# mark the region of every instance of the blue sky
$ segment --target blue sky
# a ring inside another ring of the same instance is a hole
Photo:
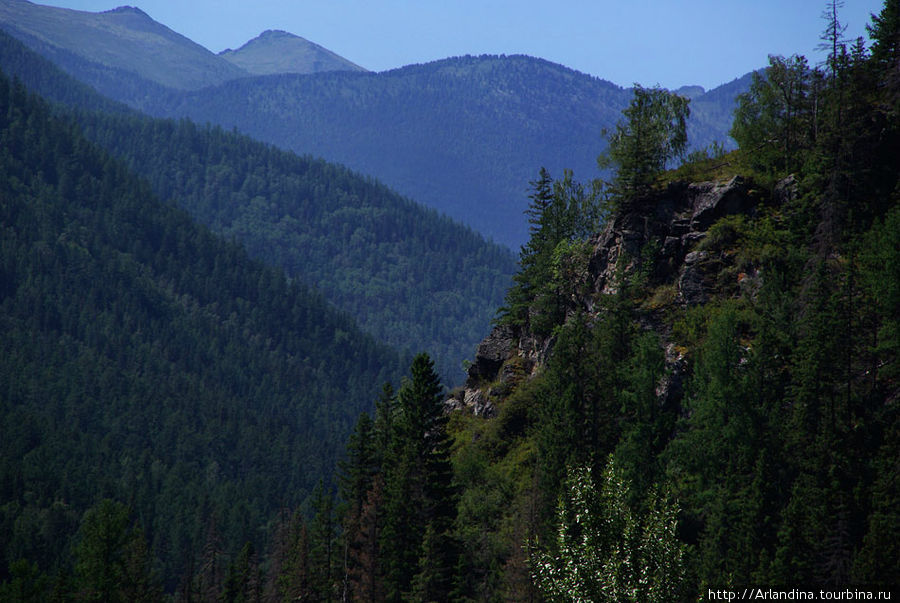
[[[46,0],[37,3],[90,11],[108,10],[130,1],[156,20],[215,52],[238,47],[266,29],[281,29],[305,37],[370,70],[378,71],[465,54],[526,54],[541,57],[624,86],[636,83],[674,88],[687,84],[699,84],[709,89],[767,64],[767,54],[804,54],[815,64],[822,56],[815,50],[826,24],[821,16],[826,6],[825,0],[434,0]],[[840,15],[848,37],[864,36],[870,13],[881,12],[882,0],[845,0]]]

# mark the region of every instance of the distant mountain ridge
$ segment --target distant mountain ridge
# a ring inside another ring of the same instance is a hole
[[[488,237],[515,250],[528,239],[528,225],[523,213],[527,206],[528,184],[544,166],[555,176],[571,168],[579,181],[600,176],[595,159],[605,148],[604,130],[615,126],[631,96],[630,90],[545,60],[522,55],[458,57],[381,72],[339,71],[301,75],[283,73],[230,79],[212,87],[192,89],[168,87],[126,68],[112,68],[92,61],[75,49],[51,45],[11,32],[78,79],[89,84],[108,97],[155,116],[190,119],[236,129],[258,139],[298,153],[321,157],[375,177],[404,195],[461,221]],[[731,85],[706,92],[694,85],[679,89],[693,98],[688,129],[690,149],[704,148],[715,141],[733,149],[729,132],[736,95],[750,85],[748,75]],[[288,68],[269,61],[283,44],[301,49],[300,37],[270,31],[227,56],[244,59],[256,70]],[[223,56],[212,57],[238,69]]]
[[[0,27],[46,56],[52,57],[67,53],[109,69],[131,73],[147,81],[178,90],[194,90],[253,75],[277,73],[309,73],[332,70],[364,70],[358,66],[319,45],[289,33],[268,31],[234,51],[226,51],[218,55],[158,22],[137,7],[123,6],[104,12],[87,12],[37,4],[24,0],[4,0],[0,5]]]
[[[99,96],[8,35],[0,31],[0,68],[49,100],[72,107],[87,137],[98,143],[147,180],[161,199],[172,199],[219,234],[242,243],[252,255],[285,270],[288,277],[313,286],[376,337],[400,349],[428,350],[449,385],[459,378],[460,368],[500,305],[514,269],[514,258],[507,248],[487,243],[480,235],[343,167],[282,151],[237,134],[181,121],[153,119]]]
[[[543,166],[560,177],[564,169],[572,169],[577,179],[586,180],[600,175],[595,158],[605,149],[604,128],[613,128],[631,97],[631,90],[542,59],[522,55],[504,56],[486,55],[457,57],[376,73],[335,72],[303,76],[283,75],[236,80],[212,89],[168,95],[147,95],[132,105],[158,116],[208,121],[300,153],[314,154],[374,176],[400,192],[469,225],[494,240],[516,249],[527,240],[528,226],[523,213],[527,206],[528,184]],[[734,97],[707,104],[707,98],[717,98],[715,89],[694,98],[688,136],[693,148],[702,148],[717,140],[730,148],[728,134]]]
[[[302,37],[280,30],[267,30],[236,50],[228,49],[218,55],[240,68],[253,75],[268,75],[282,73],[293,73],[304,74],[331,71],[367,71],[363,68],[329,50]]]
[[[24,0],[4,0],[0,5],[0,27],[26,42],[30,39],[60,50],[65,50],[103,66],[133,72],[143,78],[175,89],[188,90],[219,84],[235,78],[248,76],[247,72],[154,20],[138,8],[123,7],[100,13],[85,12],[35,4]]]

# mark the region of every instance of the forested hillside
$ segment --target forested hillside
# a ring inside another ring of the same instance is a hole
[[[235,81],[203,91],[123,100],[153,115],[190,118],[200,123],[209,121],[229,129],[233,127],[256,138],[301,153],[311,153],[378,177],[391,187],[470,226],[501,243],[517,248],[527,240],[527,223],[520,217],[526,205],[527,183],[542,165],[555,174],[571,168],[580,179],[597,175],[596,156],[603,146],[602,130],[613,125],[631,92],[607,82],[537,58],[522,56],[466,56],[374,74],[333,73],[304,76],[283,75]],[[704,104],[692,124],[693,142],[699,149],[717,141],[729,147],[727,133],[734,97],[706,116]]]
[[[98,143],[148,181],[159,198],[172,199],[215,232],[242,243],[252,255],[286,271],[287,275],[315,288],[381,341],[413,353],[429,350],[449,384],[462,381],[462,365],[489,324],[495,307],[500,304],[514,267],[514,258],[505,248],[487,242],[471,230],[397,195],[382,185],[339,166],[286,152],[218,128],[200,127],[186,121],[156,120],[129,112],[88,91],[9,37],[0,33],[0,63],[46,97],[80,109],[76,115],[88,138]]]
[[[459,299],[414,291],[414,282],[461,271],[477,292],[495,277],[447,253],[479,242],[436,216],[416,236],[413,205],[339,167],[289,154],[216,127],[147,119],[115,106],[103,115],[89,110],[91,91],[72,87],[30,53],[4,53],[27,81],[77,109],[46,105],[18,83],[0,83],[0,600],[141,601],[592,601],[669,603],[728,598],[711,592],[774,600],[875,600],[900,582],[900,2],[888,0],[869,28],[870,40],[843,41],[839,1],[829,3],[823,40],[829,58],[817,67],[801,56],[771,57],[768,69],[725,88],[740,93],[730,133],[738,147],[690,154],[688,111],[719,93],[688,99],[658,88],[634,87],[611,122],[599,163],[612,169],[608,183],[533,164],[524,180],[528,239],[492,329],[476,348],[465,384],[446,393],[430,354],[400,359],[303,285],[299,271],[348,290],[361,284],[397,305],[409,289],[413,307],[447,310]],[[248,118],[269,98],[268,120],[293,119],[275,99],[303,94],[350,107],[404,107],[389,125],[445,144],[444,172],[454,151],[478,157],[475,133],[443,137],[421,98],[449,122],[441,94],[466,100],[453,107],[515,107],[525,82],[538,102],[518,105],[522,124],[536,105],[562,121],[538,83],[545,79],[583,105],[573,73],[527,57],[467,57],[381,74],[262,78],[215,89]],[[261,256],[299,272],[294,280],[192,222],[176,202]],[[385,124],[359,110],[354,127],[374,134]],[[205,91],[192,97],[163,91],[176,104],[189,98],[221,113]],[[483,158],[486,175],[505,173],[501,160]],[[319,255],[291,256],[293,245]]]
[[[606,159],[617,171],[606,193],[543,173],[531,184],[530,238],[498,324],[479,346],[466,386],[451,394],[447,420],[423,431],[434,441],[428,463],[411,461],[411,442],[422,442],[419,407],[434,408],[426,369],[396,396],[385,392],[373,418],[363,416],[348,444],[342,495],[349,504],[339,541],[350,553],[330,569],[335,581],[304,591],[307,597],[344,589],[365,600],[697,601],[732,588],[769,599],[823,598],[875,598],[900,584],[900,499],[898,453],[900,449],[900,168],[900,9],[892,0],[872,22],[872,44],[842,42],[837,16],[828,21],[829,62],[812,68],[803,57],[775,57],[741,97],[732,132],[741,149],[723,157],[695,158],[672,173],[662,168],[685,148],[684,100],[659,89],[638,89],[613,134]],[[584,227],[598,210],[609,214],[602,232],[588,235]],[[454,469],[450,487],[441,467],[446,459]]]
[[[112,575],[174,590],[181,576],[191,577],[203,563],[212,563],[211,572],[222,572],[246,542],[261,551],[278,510],[307,500],[319,480],[329,480],[344,440],[359,411],[370,408],[382,383],[396,378],[402,368],[398,355],[362,332],[351,319],[327,306],[321,295],[250,259],[239,246],[224,242],[192,222],[186,213],[158,200],[144,182],[83,137],[75,126],[53,117],[47,105],[4,77],[0,81],[0,359],[0,571],[5,582],[0,599],[19,600],[20,588],[38,588],[39,598],[78,592],[86,596]],[[104,531],[124,547],[105,554],[91,538]],[[127,569],[103,554],[125,555],[128,550]]]
[[[88,69],[84,74],[98,71],[128,73],[150,82],[176,89],[190,90],[218,84],[228,80],[251,75],[241,68],[154,20],[138,8],[131,6],[123,6],[103,12],[91,12],[54,7],[22,0],[5,0],[0,6],[0,28],[27,41],[32,47],[51,56],[71,55],[80,58]]]
[[[558,175],[571,168],[579,178],[592,178],[597,172],[595,160],[604,143],[602,134],[626,105],[631,92],[603,80],[536,58],[525,56],[458,57],[379,73],[319,73],[292,76],[291,62],[305,52],[297,37],[269,32],[229,55],[265,62],[250,69],[281,74],[246,78],[227,77],[209,60],[224,58],[198,55],[186,40],[134,9],[97,14],[35,6],[16,0],[0,17],[8,31],[72,75],[109,97],[157,117],[187,117],[200,124],[210,122],[286,149],[347,165],[515,250],[527,240],[527,223],[521,216],[527,204],[527,184],[541,165]],[[750,81],[743,78],[697,97],[689,127],[692,149],[702,149],[716,142],[732,149],[728,134],[735,97]],[[158,38],[157,60],[148,65],[143,52],[124,52],[120,38]],[[190,83],[204,73],[213,86],[203,90]],[[88,27],[92,44],[72,44]],[[98,26],[110,22],[108,33]]]

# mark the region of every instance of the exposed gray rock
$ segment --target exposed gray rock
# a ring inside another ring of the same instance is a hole
[[[688,265],[694,264],[707,259],[709,255],[708,251],[694,251],[687,254],[684,259],[684,263]]]
[[[773,195],[775,203],[779,204],[783,204],[795,199],[798,194],[798,184],[795,176],[792,174],[783,179],[776,184]]]
[[[700,232],[692,231],[684,235],[681,239],[682,245],[682,249],[688,249],[692,247],[701,240],[706,237],[706,232]]]
[[[468,379],[470,383],[476,383],[483,380],[492,380],[497,374],[504,362],[513,353],[515,336],[512,327],[505,325],[497,325],[491,332],[477,347],[475,359],[468,369]]]
[[[600,296],[617,293],[623,273],[627,279],[640,269],[648,289],[676,285],[675,303],[690,305],[700,304],[721,293],[722,270],[733,262],[727,255],[711,250],[697,249],[697,244],[706,237],[709,226],[727,215],[753,213],[758,199],[739,176],[727,182],[674,183],[658,194],[631,201],[611,218],[591,242],[593,247],[588,269],[593,282],[590,294],[581,299],[569,300],[568,314],[582,309],[592,313],[601,311]],[[552,353],[554,337],[537,337],[526,330],[514,330],[509,327],[496,327],[478,347],[466,387],[456,404],[481,416],[490,416],[495,412],[494,401],[504,399],[520,381],[534,375]],[[672,404],[682,396],[682,384],[686,363],[670,344],[667,349],[667,376],[658,384],[657,393],[660,404]],[[762,279],[759,271],[748,271],[737,274],[737,286],[728,292],[755,295]],[[644,327],[659,333],[666,339],[670,337],[654,307],[650,307],[641,321]],[[645,253],[649,243],[657,246],[653,266],[640,265],[650,257]],[[780,184],[784,195],[793,194],[796,185],[789,178]]]
[[[681,248],[681,242],[680,238],[673,236],[667,236],[663,243],[661,251],[663,257],[670,258],[676,257],[680,254]]]
[[[665,360],[666,374],[660,379],[655,391],[659,405],[663,407],[672,406],[679,403],[683,395],[684,378],[687,371],[687,361],[674,343],[669,343],[665,349]]]
[[[677,284],[678,288],[678,296],[681,302],[690,305],[694,305],[707,302],[714,287],[714,276],[721,266],[719,261],[711,261],[708,253],[704,251],[689,253],[688,257],[693,256],[689,263],[686,258]]]
[[[472,410],[475,415],[481,417],[490,418],[496,415],[496,410],[494,404],[481,390],[475,390],[465,390],[464,401],[465,406]]]
[[[727,215],[742,213],[746,213],[752,209],[753,202],[746,189],[743,178],[736,176],[727,183],[708,182],[689,185],[689,193],[694,197],[693,206],[693,211],[690,224],[693,231],[705,231],[717,220]]]
[[[496,416],[496,408],[492,400],[479,389],[461,389],[453,392],[444,402],[444,411],[448,413],[459,411],[467,411],[477,416],[488,418]]]

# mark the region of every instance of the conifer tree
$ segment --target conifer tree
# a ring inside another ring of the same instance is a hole
[[[810,93],[818,88],[813,85],[815,72],[810,69],[805,57],[795,55],[787,59],[776,56],[769,56],[769,65],[764,76],[754,73],[750,90],[739,96],[731,135],[749,158],[754,168],[778,176],[794,171],[803,164],[805,154],[811,147],[818,124],[817,103]]]
[[[451,533],[456,511],[450,460],[450,446],[443,409],[442,388],[428,354],[420,354],[412,361],[410,378],[405,380],[398,393],[394,434],[390,447],[390,457],[385,466],[385,520],[380,542],[387,600],[396,601],[411,596],[413,585],[418,595],[432,600],[446,599],[452,587],[453,570],[456,566],[456,550]]]
[[[109,499],[105,499],[85,512],[79,534],[79,539],[75,551],[76,599],[112,602],[119,601],[151,601],[160,596],[161,588],[153,568],[153,562],[142,530],[132,526],[127,507]]]
[[[633,97],[628,108],[623,111],[625,119],[617,124],[614,132],[608,136],[608,149],[598,160],[600,168],[615,167],[616,171],[613,182],[613,189],[620,200],[631,196],[645,194],[652,186],[656,178],[666,167],[667,162],[681,156],[684,152],[687,144],[686,121],[690,114],[689,99],[667,91],[658,87],[648,88],[635,84]]]
[[[567,301],[578,287],[571,277],[584,262],[585,248],[583,241],[598,230],[602,217],[600,202],[601,190],[599,180],[586,185],[574,180],[573,172],[566,170],[561,180],[553,180],[546,168],[541,168],[538,179],[531,183],[533,190],[529,207],[526,211],[530,225],[530,239],[520,252],[520,269],[513,278],[514,284],[507,293],[505,307],[500,309],[501,321],[509,324],[526,325],[536,334],[547,334],[563,320]]]
[[[367,413],[362,413],[355,428],[348,441],[345,461],[339,462],[340,476],[339,494],[343,503],[342,516],[343,571],[342,586],[342,598],[347,599],[350,586],[351,574],[356,573],[355,565],[358,561],[360,551],[354,550],[361,545],[362,518],[368,495],[377,470],[372,421]]]
[[[335,600],[335,593],[334,574],[336,562],[335,552],[336,530],[333,495],[325,489],[324,483],[320,481],[313,492],[312,507],[314,514],[309,526],[309,549],[310,589],[316,600],[328,602]]]

